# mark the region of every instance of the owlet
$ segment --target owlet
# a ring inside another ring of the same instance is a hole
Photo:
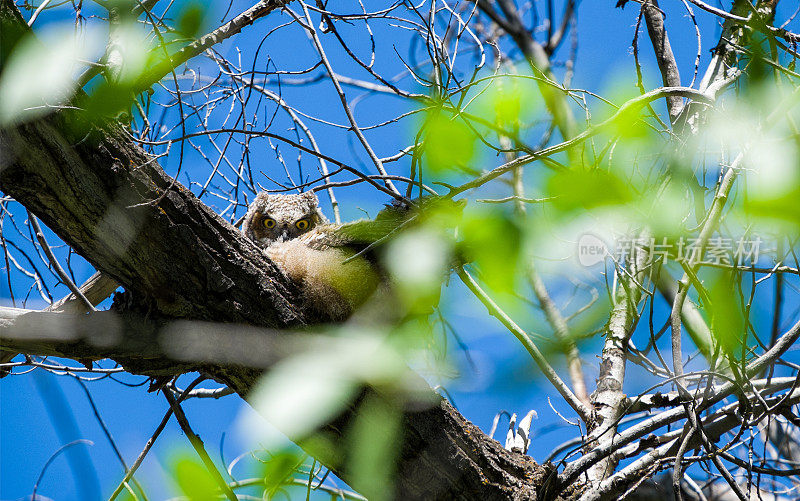
[[[242,226],[244,235],[264,249],[265,254],[299,287],[308,306],[312,308],[323,321],[341,321],[347,318],[375,292],[381,282],[379,276],[372,262],[361,256],[352,258],[358,251],[358,243],[342,228],[348,225],[330,224],[320,210],[317,197],[313,192],[285,195],[270,194],[261,191],[250,205]]]

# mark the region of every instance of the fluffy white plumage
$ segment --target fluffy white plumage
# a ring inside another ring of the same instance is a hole
[[[249,208],[242,227],[243,234],[263,248],[265,253],[302,291],[306,304],[318,313],[322,320],[339,321],[346,319],[373,294],[380,284],[380,277],[372,263],[360,256],[350,260],[358,250],[351,246],[354,242],[341,230],[342,226],[329,223],[319,208],[317,198],[312,192],[294,195],[273,195],[263,192],[258,195]]]

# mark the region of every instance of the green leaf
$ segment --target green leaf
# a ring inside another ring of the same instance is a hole
[[[18,43],[6,64],[0,78],[0,126],[32,119],[38,116],[53,112],[55,107],[66,104],[72,97],[76,89],[75,75],[79,70],[83,61],[93,58],[104,46],[102,34],[97,27],[88,26],[77,36],[72,26],[59,25],[52,27],[47,27],[35,36],[30,34]]]
[[[710,278],[705,281],[711,284],[708,288],[708,303],[706,309],[710,317],[710,330],[724,352],[735,359],[741,359],[741,350],[745,337],[745,313],[736,293],[739,278],[739,274],[734,272],[711,270]]]
[[[467,168],[475,153],[475,135],[460,117],[453,116],[443,112],[438,111],[430,114],[424,126],[425,158],[428,167],[435,173],[441,173],[450,171],[454,169],[462,169]]]
[[[219,489],[214,479],[202,463],[187,456],[183,455],[175,459],[172,465],[172,471],[174,479],[182,493],[192,501],[216,501],[219,497]]]
[[[287,483],[287,481],[298,468],[302,462],[303,458],[302,454],[288,449],[285,449],[271,454],[265,463],[262,472],[265,485],[265,491],[271,498],[279,488]]]
[[[751,215],[782,220],[792,223],[796,227],[800,227],[800,204],[797,203],[800,198],[800,188],[795,188],[793,191],[782,196],[771,199],[760,199],[745,201],[745,211]]]
[[[318,427],[337,415],[346,406],[364,381],[374,384],[390,384],[403,375],[406,368],[403,360],[393,348],[385,343],[382,333],[368,330],[358,330],[352,325],[340,331],[337,337],[318,336],[297,339],[295,345],[285,345],[286,349],[296,349],[296,354],[284,359],[273,367],[259,382],[250,400],[252,406],[270,423],[284,434],[291,437],[304,436],[316,431]],[[269,436],[265,433],[261,440],[271,446],[270,442],[282,440],[278,435]]]
[[[336,359],[337,350],[333,350],[329,353],[312,352],[295,356],[283,361],[270,371],[256,388],[252,401],[254,407],[262,416],[279,430],[289,436],[301,436],[314,430],[328,419],[336,415],[354,394],[356,387],[352,375],[339,371],[340,366]]]
[[[104,81],[97,88],[93,90],[89,98],[84,101],[82,106],[89,116],[98,119],[109,117],[114,117],[123,112],[128,112],[135,101],[132,86],[119,83]]]
[[[154,47],[148,40],[148,34],[142,30],[135,20],[127,20],[114,27],[111,37],[112,44],[107,63],[107,80],[118,83],[131,85],[158,60],[164,57],[164,49],[160,47]]]
[[[129,113],[136,94],[143,89],[137,87],[141,78],[156,61],[163,57],[163,48],[153,49],[146,39],[146,35],[134,20],[126,20],[115,26],[110,36],[110,49],[102,79],[95,79],[86,91],[88,95],[77,104],[84,109],[90,119],[114,118],[122,112]]]
[[[465,212],[462,224],[459,228],[462,239],[461,250],[467,259],[477,264],[481,272],[481,277],[489,287],[496,291],[505,292],[512,292],[517,275],[522,237],[522,232],[508,213],[500,209],[490,208]]]
[[[452,252],[451,242],[434,229],[424,227],[404,232],[390,242],[383,256],[383,262],[393,279],[399,299],[403,301],[406,311],[410,313],[423,314],[430,312],[438,302],[441,284],[445,277]]]
[[[348,435],[350,449],[349,464],[349,471],[353,472],[355,483],[372,500],[387,500],[392,498],[395,467],[401,438],[400,421],[401,413],[386,399],[372,397],[361,404],[356,420]]]
[[[207,8],[202,2],[196,1],[191,1],[184,5],[178,17],[176,25],[176,31],[187,38],[194,39],[201,33],[201,28],[205,25]]]
[[[524,117],[531,115],[540,108],[540,103],[537,99],[538,93],[535,89],[535,82],[522,76],[504,75],[492,79],[488,91],[488,100],[492,112],[488,116],[493,117],[495,125],[506,130],[512,130],[518,128]]]
[[[598,169],[592,170],[578,169],[558,172],[549,179],[548,186],[548,194],[554,198],[553,204],[558,208],[566,211],[578,209],[589,209],[602,206],[615,205],[621,205],[633,201],[635,197],[627,184],[613,173]]]

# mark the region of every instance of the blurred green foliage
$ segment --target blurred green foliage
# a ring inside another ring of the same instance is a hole
[[[512,292],[518,279],[522,233],[518,220],[507,210],[495,207],[481,206],[465,211],[462,223],[459,227],[460,242],[459,247],[461,256],[465,261],[474,263],[480,270],[482,280],[492,289],[497,292],[508,293]]]
[[[30,32],[20,39],[13,51],[3,65],[3,71],[0,77],[0,127],[31,120],[47,114],[67,104],[77,89],[77,83],[74,77],[76,72],[82,65],[82,61],[96,57],[104,45],[103,36],[99,28],[88,27],[78,34],[70,26],[54,25],[45,28],[35,34]]]
[[[534,80],[525,75],[502,75],[491,77],[488,81],[488,87],[478,99],[476,110],[477,114],[482,118],[491,120],[497,128],[511,132],[517,132],[521,126],[525,125],[525,121],[541,111],[542,107],[540,94]]]
[[[148,35],[131,13],[136,2],[117,0],[105,6],[115,15],[115,22],[109,26],[108,35],[99,25],[87,24],[78,30],[63,24],[50,25],[35,32],[26,33],[4,27],[4,61],[0,84],[0,126],[34,119],[64,106],[83,111],[79,122],[84,124],[118,118],[122,115],[127,120],[138,94],[146,91],[154,82],[148,80],[149,70],[165,60],[187,43],[193,41],[208,25],[208,8],[203,2],[191,1],[182,4],[174,22],[174,27],[162,26],[155,46],[148,41]],[[92,79],[82,89],[78,89],[78,75],[88,70],[84,61],[98,59],[104,51],[102,77]]]
[[[700,295],[704,300],[704,306],[711,331],[715,339],[719,344],[724,354],[736,360],[742,361],[742,349],[747,337],[745,330],[746,326],[746,315],[737,293],[741,279],[741,273],[713,269],[708,271],[706,280],[707,286],[707,295]]]
[[[290,478],[296,473],[304,461],[305,455],[294,449],[288,448],[269,453],[268,459],[263,463],[262,476],[264,480],[264,495],[265,499],[271,499],[281,487],[285,485]]]
[[[354,482],[372,500],[379,501],[393,499],[392,492],[393,479],[395,472],[395,463],[401,441],[401,415],[398,408],[389,403],[390,399],[381,399],[373,397],[361,403],[359,413],[348,434],[350,463],[347,468],[353,472]]]
[[[586,210],[604,206],[623,205],[636,201],[637,197],[632,191],[629,184],[615,173],[599,169],[587,170],[578,169],[558,172],[551,176],[547,184],[548,195],[554,197],[553,206],[562,211],[566,212]]]
[[[476,151],[475,143],[477,138],[475,134],[460,116],[455,116],[445,111],[437,109],[427,115],[424,127],[424,147],[426,164],[433,174],[438,175],[444,174],[454,170],[462,170],[468,167]]]
[[[219,499],[219,488],[214,479],[201,461],[188,453],[183,454],[179,454],[170,461],[170,469],[171,477],[182,494],[187,497],[190,501],[213,501]]]
[[[195,0],[191,0],[182,5],[177,17],[175,28],[177,33],[190,40],[197,38],[200,33],[202,33],[208,29],[208,20],[209,10],[203,1]]]

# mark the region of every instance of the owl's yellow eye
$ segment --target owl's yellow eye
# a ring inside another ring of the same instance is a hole
[[[295,223],[296,227],[300,230],[304,230],[308,228],[309,226],[309,221],[306,219],[303,219],[299,220]]]
[[[275,227],[276,223],[276,221],[274,219],[270,218],[265,218],[263,222],[264,226],[269,229]]]

